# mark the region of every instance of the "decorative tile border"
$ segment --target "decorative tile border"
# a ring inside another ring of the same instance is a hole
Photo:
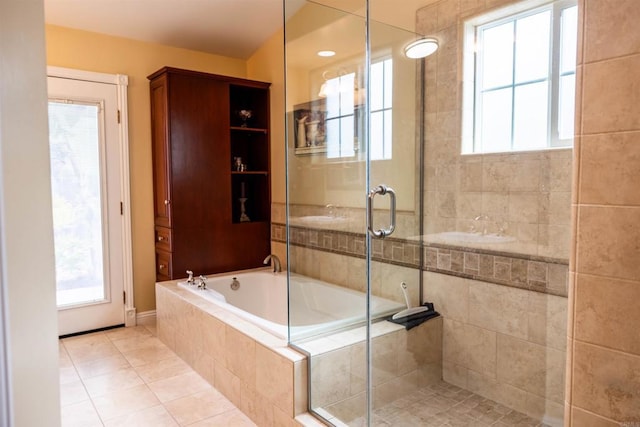
[[[562,260],[550,258],[493,251],[471,248],[464,248],[438,244],[426,244],[421,250],[420,243],[403,239],[389,238],[381,240],[372,240],[373,260],[412,268],[421,268],[426,271],[435,272],[565,297],[567,296],[568,271],[568,263]],[[365,258],[365,235],[360,233],[290,226],[290,241],[293,245],[360,258]],[[286,228],[284,224],[272,223],[272,240],[286,243]],[[421,267],[421,255],[423,263]]]

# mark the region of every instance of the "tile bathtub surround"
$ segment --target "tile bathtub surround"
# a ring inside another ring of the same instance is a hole
[[[59,345],[62,426],[100,427],[105,426],[144,426],[229,425],[228,420],[233,420],[235,426],[256,426],[253,422],[222,394],[205,381],[154,335],[155,327],[139,327],[123,328],[63,339]]]
[[[178,286],[175,282],[156,283],[157,321],[158,337],[211,385],[215,387],[247,416],[260,426],[299,426],[298,422],[293,419],[306,411],[306,358],[288,347],[286,341],[265,332],[256,326]]]
[[[556,259],[521,255],[470,248],[463,248],[429,243],[422,250],[424,271],[430,271],[544,293],[567,297],[568,265],[565,261]],[[290,243],[295,246],[357,258],[364,258],[365,250],[365,235],[357,233],[304,227],[290,226]],[[372,248],[373,260],[409,268],[420,268],[421,245],[409,240],[389,238],[381,240],[372,240]],[[272,240],[279,242],[286,242],[286,228],[284,224],[272,223]]]

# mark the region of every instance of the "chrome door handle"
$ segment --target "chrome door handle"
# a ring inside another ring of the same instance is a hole
[[[373,237],[380,238],[384,238],[390,235],[394,232],[396,224],[396,195],[394,190],[382,184],[370,190],[367,200],[367,227],[369,232]],[[389,194],[390,200],[390,223],[388,228],[386,229],[373,230],[373,199],[377,194],[384,195]]]

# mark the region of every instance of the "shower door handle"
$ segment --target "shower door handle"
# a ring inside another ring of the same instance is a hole
[[[396,199],[395,190],[382,184],[370,190],[367,200],[367,227],[369,232],[373,237],[380,238],[384,238],[390,235],[394,232],[396,223]],[[390,221],[389,228],[385,229],[373,230],[373,199],[377,194],[384,195],[389,194],[390,200]]]

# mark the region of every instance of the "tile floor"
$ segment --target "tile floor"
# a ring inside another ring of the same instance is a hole
[[[138,326],[131,328],[122,328],[63,339],[59,341],[62,427],[113,427],[216,426],[233,427],[256,426],[253,422],[220,393],[203,379],[167,347],[156,338],[154,326]],[[509,408],[448,383],[441,382],[421,389],[416,393],[396,400],[374,411],[372,425],[382,427],[426,427],[430,426],[453,427],[545,427],[546,425]],[[363,419],[354,419],[346,424],[354,427],[366,425]]]
[[[131,328],[122,328],[63,339],[59,341],[62,427],[126,426],[137,427],[192,426],[196,427],[215,426],[254,426],[256,425],[220,393],[197,374],[155,336],[155,326],[139,326]]]
[[[549,427],[541,422],[500,404],[453,385],[443,382],[421,388],[418,392],[396,400],[374,411],[371,425],[377,427],[433,427],[482,427],[486,426],[503,427]],[[346,423],[351,427],[358,427],[367,425],[363,419],[356,419]]]

